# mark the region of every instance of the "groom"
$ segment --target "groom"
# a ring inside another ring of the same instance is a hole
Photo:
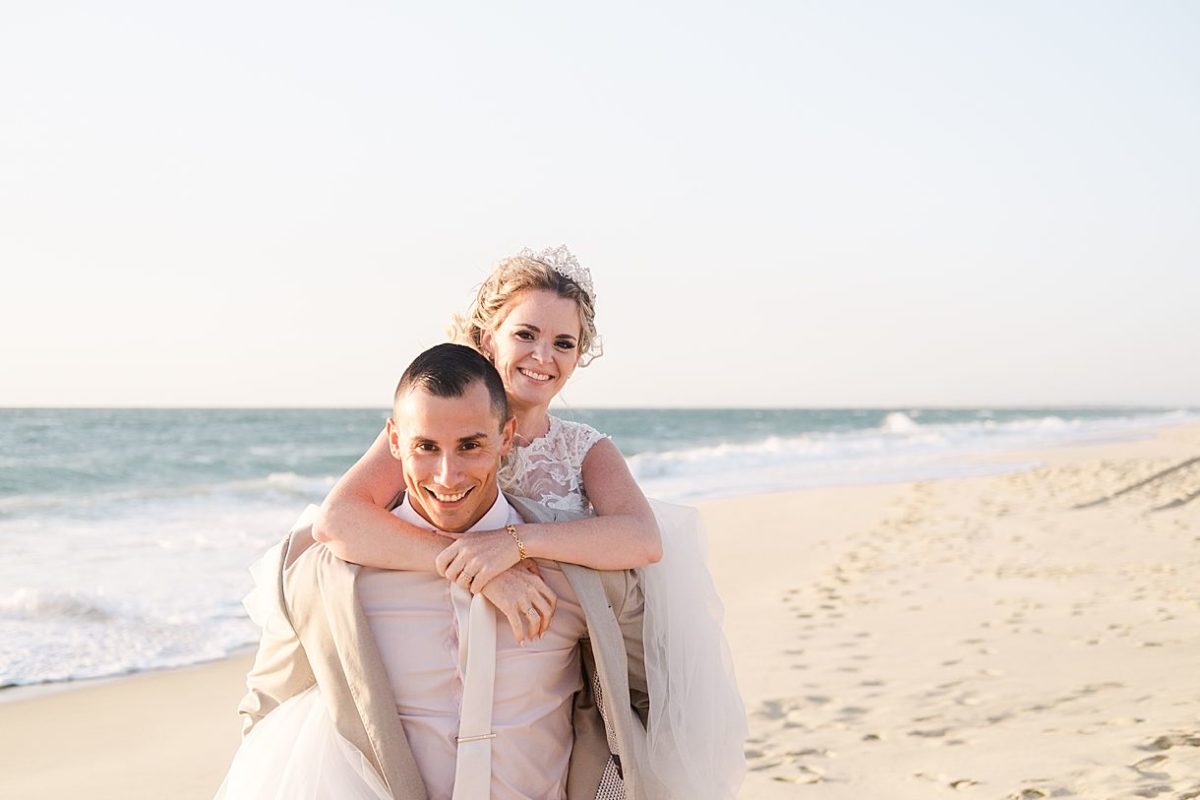
[[[520,644],[508,625],[497,625],[497,611],[487,600],[429,572],[380,571],[341,562],[303,528],[289,534],[278,565],[279,598],[287,623],[266,627],[241,705],[246,733],[278,704],[318,683],[337,731],[363,754],[396,798],[567,798],[571,800],[656,797],[645,775],[645,719],[648,712],[642,644],[642,597],[635,572],[599,572],[574,565],[540,561],[536,575],[519,565],[490,582],[510,601],[524,603],[532,627],[540,627],[536,588],[542,580],[557,596],[557,607],[543,636]],[[496,473],[514,429],[501,380],[490,363],[470,348],[445,343],[420,354],[404,373],[397,388],[389,428],[393,455],[401,461],[407,489],[392,512],[420,526],[458,533],[507,527],[521,550],[516,523],[562,521],[569,515],[498,491]]]

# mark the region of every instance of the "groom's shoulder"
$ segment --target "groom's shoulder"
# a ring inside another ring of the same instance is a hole
[[[563,522],[586,518],[586,513],[556,509],[539,502],[505,492],[505,497],[511,506],[526,523],[542,523]]]
[[[336,557],[325,543],[317,541],[313,535],[311,525],[293,529],[285,538],[281,566],[285,573],[289,575],[296,573],[334,569],[349,568],[349,564]]]

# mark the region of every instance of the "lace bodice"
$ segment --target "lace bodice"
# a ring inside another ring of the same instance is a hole
[[[524,447],[513,447],[505,458],[498,474],[499,485],[504,491],[539,502],[557,510],[590,512],[591,506],[583,485],[581,472],[584,459],[593,445],[606,436],[588,425],[551,416],[548,432]]]

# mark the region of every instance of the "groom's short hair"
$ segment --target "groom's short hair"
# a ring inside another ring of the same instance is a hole
[[[510,415],[508,403],[502,380],[492,363],[474,349],[459,344],[445,343],[428,349],[416,357],[404,372],[396,388],[393,400],[393,419],[396,405],[402,397],[415,388],[421,388],[438,397],[461,397],[472,383],[478,380],[483,382],[489,394],[491,407],[502,427]]]

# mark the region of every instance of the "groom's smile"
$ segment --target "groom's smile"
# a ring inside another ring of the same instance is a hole
[[[422,486],[422,488],[426,496],[427,507],[436,507],[435,516],[444,519],[458,511],[461,507],[470,503],[472,493],[476,490],[475,486],[453,492],[434,486]]]
[[[471,491],[473,487],[468,488],[460,492],[450,493],[426,486],[425,489],[434,499],[440,503],[449,505],[460,501]]]

